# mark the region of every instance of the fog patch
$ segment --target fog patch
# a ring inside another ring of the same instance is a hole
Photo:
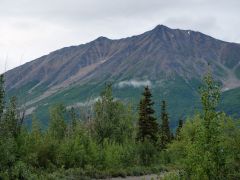
[[[79,102],[75,104],[68,106],[67,109],[71,109],[73,106],[73,108],[84,107],[92,106],[94,104],[101,98],[99,97],[95,97],[97,98],[87,100],[83,102]]]
[[[36,109],[36,107],[30,107],[29,109],[25,110],[25,115],[28,116],[26,115],[31,115]]]
[[[117,87],[121,88],[128,87],[138,88],[147,86],[151,87],[152,85],[151,81],[147,80],[142,81],[134,80],[131,80],[127,81],[122,81],[117,84]]]

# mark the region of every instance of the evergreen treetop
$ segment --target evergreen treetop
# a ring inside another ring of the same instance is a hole
[[[143,97],[140,101],[139,106],[139,110],[138,131],[137,140],[143,142],[146,140],[150,140],[150,141],[155,143],[157,140],[158,128],[158,124],[155,117],[154,116],[154,112],[155,112],[152,106],[154,105],[154,102],[152,100],[152,95],[150,90],[148,86],[147,86],[144,88]]]
[[[172,138],[170,129],[169,124],[169,119],[168,114],[166,108],[167,110],[167,104],[165,100],[163,100],[161,104],[161,144],[162,148],[165,148],[167,143],[168,144],[171,140]]]

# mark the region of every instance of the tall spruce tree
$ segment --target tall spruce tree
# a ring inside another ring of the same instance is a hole
[[[0,138],[3,134],[4,136],[3,127],[4,129],[3,125],[4,125],[3,119],[3,115],[5,103],[3,102],[5,102],[4,99],[4,93],[5,95],[4,88],[4,76],[2,75],[0,75]]]
[[[143,97],[140,101],[139,106],[139,113],[138,128],[137,140],[141,142],[144,142],[145,140],[149,140],[154,143],[157,141],[158,128],[158,124],[154,115],[155,112],[152,106],[154,105],[154,102],[152,100],[152,95],[150,90],[148,86],[144,88]]]
[[[162,121],[161,126],[161,144],[162,148],[165,148],[167,144],[171,141],[172,137],[171,139],[171,134],[169,124],[169,119],[168,114],[166,109],[167,107],[166,101],[164,100],[163,99],[161,106],[161,123]]]
[[[8,107],[6,108],[6,112],[4,114],[4,118],[3,123],[4,123],[3,127],[6,134],[10,136],[15,138],[19,135],[22,125],[22,121],[18,115],[17,110],[17,99],[16,97],[12,97],[10,100]]]
[[[77,116],[76,111],[73,106],[70,110],[71,123],[70,126],[71,131],[74,132],[76,130],[77,122]]]
[[[176,130],[176,138],[179,139],[181,130],[183,126],[183,120],[181,119],[179,119],[178,126]]]
[[[5,100],[4,97],[5,93],[4,88],[4,75],[0,75],[0,119],[2,119],[4,108],[5,102],[4,104]]]

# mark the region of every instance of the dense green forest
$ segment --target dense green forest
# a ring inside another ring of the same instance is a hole
[[[171,132],[169,125],[171,115],[168,114],[168,108],[166,100],[161,100],[161,116],[156,118],[153,99],[159,101],[158,97],[152,97],[150,87],[144,87],[142,97],[139,101],[138,113],[134,112],[132,106],[113,97],[111,84],[107,84],[96,103],[91,108],[79,111],[77,107],[67,108],[62,104],[57,104],[49,109],[50,118],[48,128],[42,130],[40,122],[34,114],[32,118],[32,127],[30,131],[24,124],[24,115],[18,107],[16,98],[12,97],[10,102],[5,102],[4,81],[4,75],[0,79],[0,179],[87,179],[137,175],[167,172],[162,179],[240,179],[240,121],[227,116],[224,112],[218,112],[216,108],[220,100],[220,88],[209,73],[203,78],[203,84],[199,91],[203,107],[191,117],[184,119],[179,119],[179,125],[176,132]]]

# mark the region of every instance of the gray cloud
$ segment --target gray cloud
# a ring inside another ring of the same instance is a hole
[[[4,62],[6,57],[8,57],[8,69],[18,66],[20,61],[24,62],[32,60],[49,52],[65,46],[76,45],[84,43],[94,39],[100,36],[106,36],[113,39],[139,34],[151,29],[158,24],[164,24],[173,28],[190,29],[202,32],[222,40],[234,42],[240,42],[240,38],[238,29],[240,28],[239,10],[240,4],[240,0],[167,0],[72,0],[43,0],[39,1],[27,0],[0,0],[0,66],[1,64],[0,72],[3,71]]]

